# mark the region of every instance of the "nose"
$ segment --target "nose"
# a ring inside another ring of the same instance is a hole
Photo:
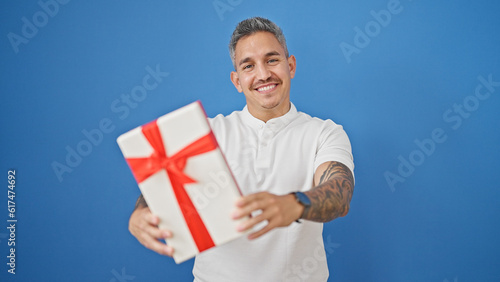
[[[268,68],[265,64],[258,64],[256,67],[256,78],[263,81],[267,81],[267,80],[271,75],[271,73]]]

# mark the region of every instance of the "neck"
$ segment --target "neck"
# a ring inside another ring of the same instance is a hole
[[[278,107],[271,109],[259,108],[261,109],[256,110],[251,107],[247,104],[248,109],[251,115],[258,119],[264,121],[262,122],[266,122],[271,119],[283,116],[284,115],[289,111],[291,107],[291,103],[289,101],[286,107]]]

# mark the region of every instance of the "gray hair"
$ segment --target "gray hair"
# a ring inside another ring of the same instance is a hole
[[[285,55],[288,59],[289,55],[285,37],[280,27],[271,21],[267,19],[260,17],[254,17],[242,21],[237,25],[231,37],[229,45],[229,49],[230,55],[233,65],[236,70],[235,54],[235,50],[237,42],[242,38],[253,34],[260,31],[268,32],[272,33],[284,49],[285,51]]]

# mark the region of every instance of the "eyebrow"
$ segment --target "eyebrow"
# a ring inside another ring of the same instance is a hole
[[[276,51],[273,51],[266,53],[265,56],[266,57],[274,56],[279,55],[277,56],[282,55],[278,52]],[[241,60],[240,61],[238,65],[239,66],[247,62],[252,60],[251,57],[247,57]]]

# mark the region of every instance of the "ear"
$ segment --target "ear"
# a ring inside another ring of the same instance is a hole
[[[230,78],[233,84],[240,94],[242,92],[242,88],[239,81],[239,77],[237,72],[236,71],[232,71],[230,75]]]
[[[293,78],[294,78],[295,73],[296,69],[296,59],[294,55],[290,55],[292,56],[289,56],[288,61],[290,72],[290,77]]]

